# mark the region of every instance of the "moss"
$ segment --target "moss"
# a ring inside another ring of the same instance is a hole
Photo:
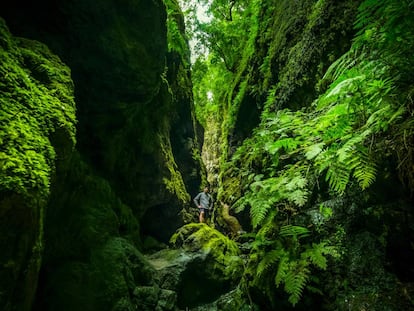
[[[71,154],[74,142],[74,115],[73,86],[68,68],[54,68],[46,56],[48,49],[31,41],[20,40],[22,50],[15,49],[15,42],[0,38],[1,74],[19,84],[21,88],[5,112],[14,117],[15,122],[10,124],[13,136],[6,141],[0,132],[0,144],[10,144],[11,148],[21,148],[20,139],[30,142],[25,158],[14,157],[5,176],[17,168],[15,180],[1,178],[7,192],[12,188],[24,193],[27,189],[25,182],[34,190],[26,195],[39,200],[39,188],[42,192],[43,204],[52,195],[47,211],[45,260],[37,309],[106,310],[114,305],[118,308],[129,308],[134,287],[148,281],[139,271],[145,270],[145,264],[132,262],[136,249],[141,243],[139,218],[149,209],[158,206],[174,205],[170,212],[177,223],[179,209],[188,202],[187,184],[193,187],[199,177],[197,159],[192,159],[194,149],[198,147],[192,105],[188,47],[183,45],[184,36],[175,37],[174,30],[182,31],[181,18],[176,1],[169,1],[173,8],[168,36],[171,41],[178,39],[181,45],[178,57],[181,62],[176,62],[177,45],[170,41],[169,53],[167,47],[166,13],[162,1],[130,1],[116,4],[110,1],[103,1],[97,5],[93,1],[57,2],[44,14],[46,5],[29,5],[34,10],[28,14],[27,9],[10,11],[2,6],[2,11],[21,34],[42,39],[70,65],[76,86],[76,101],[79,119],[77,152]],[[13,75],[14,62],[3,61],[3,49],[8,51],[11,60],[29,67]],[[5,262],[12,274],[18,274],[20,267],[14,258]],[[9,211],[18,209],[19,197],[6,204]],[[42,94],[42,100],[30,102],[41,90],[49,90],[52,95]],[[65,164],[55,168],[59,171],[52,181],[55,160],[65,160]],[[35,214],[21,209],[26,221],[30,222]],[[62,159],[59,148],[48,148],[54,144],[68,151]],[[18,128],[33,123],[35,131]],[[1,168],[6,153],[1,147],[0,164]],[[30,15],[21,23],[18,14]],[[32,246],[31,238],[24,236],[24,242]],[[29,140],[39,132],[39,140]],[[1,92],[7,87],[1,79]],[[189,149],[183,140],[192,142]],[[33,157],[34,165],[26,164]],[[126,251],[126,243],[133,251]],[[4,243],[5,249],[13,243]],[[36,241],[38,235],[31,233]]]
[[[86,260],[94,249],[101,246],[111,237],[120,235],[131,240],[138,245],[140,244],[138,221],[134,216],[130,207],[119,198],[107,180],[95,174],[88,164],[84,162],[79,153],[74,153],[71,159],[69,169],[64,178],[65,184],[60,180],[55,186],[50,201],[50,206],[47,211],[46,226],[45,231],[48,242],[46,250],[46,260],[51,261],[73,258],[79,260]]]
[[[186,190],[181,174],[178,170],[177,165],[176,165],[169,140],[164,137],[159,136],[161,147],[162,153],[164,157],[164,163],[168,169],[169,175],[168,177],[164,177],[163,180],[167,190],[172,194],[174,194],[181,202],[181,203],[185,204],[190,201],[190,196]]]
[[[240,253],[237,243],[233,241],[218,231],[202,223],[198,224],[188,224],[179,229],[171,238],[171,243],[175,246],[182,246],[185,248],[193,250],[202,250],[208,253],[214,260],[213,269],[217,269],[222,272],[225,277],[230,279],[239,278],[242,267],[242,262],[240,257],[238,257]]]
[[[37,199],[46,200],[50,192],[50,182],[54,169],[56,153],[50,138],[55,131],[65,131],[68,144],[75,145],[75,108],[73,94],[73,83],[71,79],[69,69],[43,45],[35,41],[20,39],[12,39],[7,33],[7,29],[3,21],[0,21],[0,34],[8,43],[7,49],[0,47],[0,56],[2,60],[0,67],[2,78],[0,82],[0,89],[2,89],[0,118],[1,122],[0,141],[1,146],[0,159],[0,192],[10,191],[22,195],[27,199]]]
[[[65,150],[72,150],[75,143],[75,107],[73,93],[74,89],[69,68],[44,45],[38,42],[14,37],[10,34],[3,20],[0,19],[0,137],[0,213],[1,219],[0,224],[0,247],[7,250],[0,255],[0,293],[0,305],[8,309],[12,305],[20,310],[30,310],[35,293],[42,259],[45,208],[50,195],[51,184],[55,174],[55,166],[58,158],[64,156]]]
[[[271,103],[271,107],[287,107],[295,109],[309,105],[316,95],[315,85],[329,65],[349,47],[351,37],[353,33],[353,20],[355,16],[359,1],[338,2],[321,0],[314,3],[307,1],[297,9],[291,2],[286,1],[283,5],[288,6],[288,10],[295,14],[284,14],[274,21],[278,23],[282,23],[286,26],[280,28],[279,36],[270,36],[270,46],[266,54],[270,61],[269,69],[263,71],[265,79],[263,86],[267,90],[273,83],[276,87],[276,101]]]
[[[238,310],[243,311],[253,311],[253,310],[257,311],[260,309],[250,302],[243,292],[240,288],[236,288],[236,289],[229,292],[223,295],[218,299],[212,303],[208,304],[193,309],[191,310],[198,311],[209,311],[211,310],[230,311]]]

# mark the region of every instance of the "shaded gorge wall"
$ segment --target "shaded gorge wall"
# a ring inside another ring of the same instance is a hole
[[[177,228],[194,217],[188,210],[190,195],[197,191],[200,183],[200,163],[194,155],[198,153],[197,124],[194,120],[188,67],[188,53],[173,51],[167,46],[167,16],[164,1],[112,1],[52,1],[5,3],[0,4],[0,13],[13,34],[45,43],[70,68],[73,81],[77,120],[77,148],[56,130],[53,144],[69,152],[59,154],[52,164],[56,169],[50,177],[51,193],[44,198],[48,205],[42,207],[45,215],[43,227],[43,215],[34,225],[33,232],[44,231],[44,257],[37,256],[38,265],[42,264],[36,310],[108,310],[130,306],[133,300],[131,296],[136,286],[153,284],[152,273],[140,252],[167,241]],[[1,301],[6,310],[21,310],[15,305],[16,299],[5,293]],[[16,205],[18,201],[11,188],[7,196],[7,205]],[[36,288],[36,271],[29,287]],[[16,234],[25,229],[15,227]],[[4,243],[16,244],[11,238]],[[16,285],[21,286],[22,281],[15,279]],[[181,83],[174,83],[179,75]],[[31,309],[29,300],[25,310]]]

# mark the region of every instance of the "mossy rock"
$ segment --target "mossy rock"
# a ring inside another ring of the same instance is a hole
[[[229,291],[239,280],[242,273],[243,265],[242,259],[239,256],[239,249],[236,243],[216,230],[204,224],[188,224],[178,230],[171,239],[172,244],[182,250],[188,256],[193,256],[192,260],[181,274],[180,281],[177,291],[178,295],[178,305],[181,309],[187,306],[193,307],[204,303],[208,303],[214,301],[221,295]]]
[[[215,301],[212,303],[200,306],[191,310],[196,311],[232,311],[236,310],[245,311],[258,311],[260,310],[257,305],[252,304],[248,301],[248,297],[239,289],[241,288],[237,288],[221,296]]]
[[[44,220],[45,210],[58,160],[70,156],[75,143],[75,119],[74,89],[69,68],[43,44],[39,42],[15,37],[10,33],[4,21],[0,17],[0,173],[0,248],[3,250],[0,255],[0,310],[30,310],[37,286],[39,269],[42,261]]]
[[[69,261],[60,265],[50,266],[50,273],[46,285],[42,289],[40,298],[44,305],[37,305],[38,309],[70,311],[75,310],[109,310],[118,309],[122,307],[135,305],[128,293],[133,293],[137,285],[146,286],[151,285],[154,271],[143,256],[130,242],[122,238],[111,238],[100,247],[96,248],[92,251],[89,259],[82,261]]]
[[[161,289],[157,286],[140,286],[135,289],[133,293],[135,307],[143,311],[169,311],[176,310],[176,303],[177,295],[175,291],[169,290]]]

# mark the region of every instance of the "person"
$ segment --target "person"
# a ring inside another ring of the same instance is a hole
[[[198,209],[199,207],[199,221],[200,223],[204,223],[207,217],[207,212],[211,210],[213,206],[213,200],[210,194],[209,193],[209,187],[205,186],[207,187],[204,187],[203,191],[198,194],[194,199],[194,202]]]

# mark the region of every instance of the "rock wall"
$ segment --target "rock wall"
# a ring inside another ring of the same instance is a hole
[[[73,84],[68,67],[44,45],[38,42],[12,36],[2,19],[0,19],[0,91],[0,236],[0,310],[30,310],[36,290],[44,243],[44,217],[48,200],[55,177],[55,162],[65,162],[66,157],[70,156],[75,143],[75,106],[73,94]]]
[[[193,111],[186,51],[170,51],[167,42],[167,11],[163,1],[146,0],[142,1],[61,1],[0,3],[0,15],[5,19],[13,34],[43,42],[71,68],[71,80],[66,66],[64,85],[68,90],[63,99],[55,84],[60,82],[59,67],[50,72],[16,54],[21,67],[30,66],[34,86],[46,82],[53,86],[43,92],[58,98],[52,104],[63,101],[62,107],[69,104],[67,119],[40,111],[53,130],[38,135],[51,140],[37,153],[49,155],[44,161],[50,166],[39,178],[48,179],[49,183],[40,200],[29,202],[16,191],[20,185],[2,184],[1,213],[13,221],[2,217],[3,228],[16,228],[1,242],[4,250],[9,245],[16,245],[16,250],[4,255],[1,260],[5,277],[1,279],[0,300],[5,310],[30,310],[36,287],[39,268],[42,264],[38,292],[35,305],[35,310],[129,310],[136,304],[135,287],[153,285],[151,270],[139,253],[147,247],[158,247],[158,242],[146,243],[148,237],[165,243],[174,231],[193,216],[188,212],[190,192],[194,192],[200,182],[200,162],[193,155],[199,152]],[[15,51],[17,45],[7,32],[2,32],[2,48]],[[77,112],[77,145],[73,152],[75,130],[73,86]],[[40,43],[26,49],[36,55]],[[8,121],[19,112],[14,110],[4,117]],[[1,173],[6,178],[11,172],[3,166]],[[23,309],[15,303],[25,296]],[[21,72],[22,80],[26,79],[27,73]],[[32,95],[35,105],[40,100]],[[24,184],[24,191],[32,189]],[[21,276],[24,270],[28,277]],[[18,227],[23,223],[27,228]]]

